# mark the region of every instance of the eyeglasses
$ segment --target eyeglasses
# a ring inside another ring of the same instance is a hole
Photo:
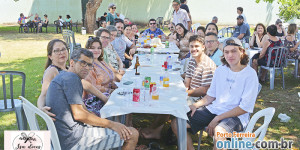
[[[172,6],[178,6],[180,4],[172,4]]]
[[[171,30],[169,29],[174,29],[174,27],[170,27],[167,29]]]
[[[209,41],[205,41],[205,43],[210,44],[214,43],[216,40],[207,40]]]
[[[100,36],[101,39],[110,40],[112,38],[104,36]]]
[[[92,70],[94,66],[93,65],[92,63],[87,63],[86,61],[82,60],[74,59],[74,61],[77,61],[81,63],[79,64],[83,67],[84,67],[88,66],[90,71],[91,70]]]
[[[54,50],[52,51],[56,54],[60,54],[66,51],[67,49],[64,48],[60,50]]]
[[[151,25],[155,25],[157,23],[148,23]]]
[[[116,9],[116,7],[112,7],[112,9]]]

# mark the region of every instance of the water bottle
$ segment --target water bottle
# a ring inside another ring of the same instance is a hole
[[[171,60],[171,56],[168,56],[167,59],[167,66],[168,70],[171,70],[172,68]]]

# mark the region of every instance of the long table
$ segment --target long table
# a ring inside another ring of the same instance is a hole
[[[185,150],[187,141],[186,132],[186,128],[187,114],[190,110],[186,101],[187,95],[185,87],[182,79],[180,75],[180,71],[172,71],[168,72],[170,80],[170,87],[162,87],[159,82],[159,77],[163,74],[162,67],[163,61],[170,55],[162,54],[138,54],[141,66],[140,71],[140,75],[135,75],[135,69],[133,69],[133,65],[128,69],[126,71],[120,83],[119,88],[114,91],[111,95],[108,101],[100,111],[102,117],[106,118],[114,116],[119,116],[132,113],[162,114],[169,114],[175,116],[177,120],[178,128],[178,150]],[[141,82],[145,76],[151,76],[151,81],[155,81],[157,83],[159,91],[159,100],[153,100],[150,98],[146,101],[142,97],[140,102],[132,102],[132,95],[127,96],[122,94],[122,92],[127,91],[131,91],[135,87],[141,88]],[[178,63],[174,63],[172,68],[177,68],[181,67]],[[177,53],[170,56],[173,58],[177,58],[178,57]],[[123,85],[128,81],[134,82],[129,85]],[[136,58],[134,58],[132,62],[134,65]],[[173,61],[176,59],[172,59]]]
[[[164,44],[155,48],[154,49],[154,53],[158,54],[162,54],[171,53],[171,54],[175,53],[179,53],[180,51],[180,50],[176,45],[175,43],[171,42],[169,44],[169,48],[165,48],[165,45]],[[137,51],[140,53],[150,53],[150,48],[137,48]]]

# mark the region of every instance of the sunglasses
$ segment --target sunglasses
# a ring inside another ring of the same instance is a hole
[[[170,27],[167,29],[171,30],[169,29],[174,29],[174,27]]]
[[[157,23],[148,23],[151,25],[155,25]]]
[[[116,7],[112,7],[112,9],[116,9]]]

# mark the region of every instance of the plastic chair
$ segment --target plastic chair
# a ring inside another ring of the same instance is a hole
[[[160,28],[162,27],[163,29],[163,17],[158,17],[156,21],[157,23],[157,27]]]
[[[226,28],[221,28],[223,29],[219,30],[218,35],[219,38],[224,37],[232,37],[233,33],[234,33],[235,27],[224,27]]]
[[[18,96],[23,95],[21,96],[25,96],[25,82],[26,76],[23,72],[13,71],[0,71],[0,75],[2,76],[2,81],[3,95],[1,95],[1,97],[3,96],[3,100],[0,100],[0,112],[8,112],[15,111],[19,131],[20,130],[27,130],[27,122],[20,99],[16,99],[19,97],[14,97],[14,91],[17,91],[17,89],[19,90],[21,86],[21,89],[20,94],[16,95]],[[18,81],[20,79],[18,78],[13,78],[15,77],[21,77],[21,81],[22,85],[14,86],[14,83]],[[10,84],[6,83],[8,76],[9,78],[9,83]],[[11,93],[6,93],[9,91]],[[7,96],[10,95],[10,97]]]
[[[55,20],[54,23],[54,24],[56,27],[56,32],[57,34],[60,33],[62,30],[63,26],[60,26],[60,21],[59,20]],[[59,32],[59,31],[60,31],[60,32]]]
[[[171,22],[170,18],[169,20],[163,21],[163,25],[162,26],[164,32],[164,27],[167,26],[168,28],[168,26]]]
[[[249,132],[249,133],[255,133],[255,138],[243,138],[243,141],[249,141],[254,142],[257,138],[257,141],[261,141],[263,140],[265,136],[269,125],[273,117],[275,112],[275,108],[271,107],[270,107],[259,111],[253,115],[246,128],[244,132],[244,133]],[[257,129],[253,132],[253,130],[258,119],[262,118],[260,117],[264,117],[264,123]],[[257,150],[255,149],[257,148],[253,147],[254,150]]]
[[[197,32],[197,28],[201,26],[201,24],[199,23],[195,23],[197,24],[193,24],[191,27],[192,29],[192,31],[195,35]]]
[[[56,128],[53,121],[52,120],[48,115],[39,109],[26,99],[24,97],[20,96],[21,100],[22,98],[22,103],[26,117],[28,118],[28,123],[30,127],[30,130],[40,130],[39,126],[37,121],[36,114],[43,118],[47,125],[47,127],[50,131],[51,135],[51,141],[52,149],[57,150],[61,150],[59,139],[57,133]]]
[[[298,76],[298,71],[299,59],[286,59],[286,64],[289,62],[294,62],[295,66],[294,76],[297,80]]]
[[[285,65],[286,61],[286,59],[287,49],[284,47],[274,47],[268,51],[268,57],[272,57],[270,58],[269,58],[266,66],[261,66],[261,68],[265,69],[270,71],[270,89],[272,90],[274,89],[274,85],[275,75],[276,70],[280,70],[281,72],[283,84],[283,90],[285,87],[284,78],[284,74],[283,69]],[[272,54],[272,53],[276,55],[275,56],[273,55]],[[271,61],[272,59],[272,63]]]
[[[80,43],[76,43],[75,40],[75,36],[73,31],[69,30],[63,30],[63,38],[67,45],[70,50],[70,54],[72,54],[72,52],[76,49],[77,49],[81,48],[81,44]]]
[[[200,132],[198,142],[198,146],[197,150],[200,150],[201,140],[203,135],[203,131],[206,130],[207,127],[203,128],[205,129],[200,130]],[[258,94],[257,94],[258,96],[262,88],[262,86],[260,83],[258,86]],[[256,115],[258,113],[257,111]],[[249,121],[248,125],[250,123]],[[259,112],[260,112],[260,111],[259,110]],[[273,118],[273,115],[272,116]],[[250,119],[250,121],[251,121],[251,120]]]

